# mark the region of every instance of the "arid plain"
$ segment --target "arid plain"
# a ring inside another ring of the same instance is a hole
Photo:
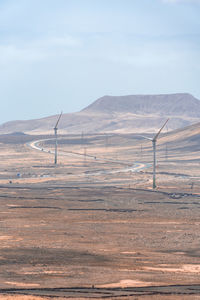
[[[189,127],[184,133],[178,131],[164,135],[159,139],[157,155],[157,188],[152,191],[152,151],[151,142],[146,142],[138,135],[82,135],[64,136],[59,139],[58,165],[54,167],[53,140],[34,143],[41,151],[32,148],[31,140],[40,140],[46,137],[21,136],[16,143],[16,136],[0,136],[0,193],[0,299],[21,299],[26,300],[53,297],[80,299],[88,298],[131,299],[200,299],[200,248],[199,219],[200,199],[200,155],[198,151],[198,139],[189,144],[193,132],[198,128]]]

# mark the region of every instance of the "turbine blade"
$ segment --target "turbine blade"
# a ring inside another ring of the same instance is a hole
[[[137,135],[139,136],[145,138],[143,139],[147,139],[151,141],[154,139],[141,135]]]
[[[154,137],[152,140],[156,141],[158,137],[162,130],[169,120],[169,118],[168,118],[158,132]]]
[[[57,128],[59,122],[62,115],[62,110],[58,118],[58,119],[54,128]]]

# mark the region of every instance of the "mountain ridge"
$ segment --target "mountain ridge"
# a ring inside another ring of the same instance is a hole
[[[145,95],[111,96],[104,96],[98,99],[80,111],[75,113],[63,114],[63,115],[59,124],[59,132],[64,134],[69,133],[80,133],[84,131],[88,133],[111,132],[155,132],[160,126],[166,118],[170,118],[167,129],[172,130],[184,127],[199,122],[200,116],[200,102],[198,99],[187,93],[177,93],[175,94]],[[43,118],[23,121],[11,121],[0,125],[0,133],[24,132],[30,134],[47,134],[51,133],[56,122],[58,115]]]
[[[176,114],[178,109],[183,112],[183,109],[181,110],[181,106],[184,106],[185,109],[188,108],[189,101],[195,107],[193,108],[200,107],[200,103],[198,99],[188,93],[177,93],[173,94],[169,94],[147,95],[138,95],[116,96],[110,96],[108,95],[101,97],[85,108],[81,111],[90,111],[113,112],[133,112],[137,114],[156,113],[156,107],[159,111],[167,109],[170,114]],[[191,111],[187,111],[187,115],[194,116],[200,116],[200,111],[194,109],[190,115]],[[176,107],[174,107],[174,102],[176,102]]]

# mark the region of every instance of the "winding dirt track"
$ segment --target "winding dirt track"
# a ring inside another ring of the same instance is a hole
[[[111,163],[113,163],[125,166],[127,167],[122,169],[111,171],[102,171],[105,172],[107,174],[111,174],[121,172],[130,172],[128,171],[134,172],[138,172],[150,167],[151,167],[151,164],[147,163],[136,162],[132,164],[129,163],[131,162],[127,162],[118,160],[101,158],[96,156],[85,154],[80,153],[71,151],[61,151],[60,150],[59,155],[66,156],[85,156],[90,159],[99,161],[103,161]],[[48,154],[54,154],[55,152],[51,150],[46,149],[38,145],[42,142],[53,140],[55,139],[40,139],[42,140],[38,140],[27,143],[27,146],[35,150],[41,151]],[[94,172],[93,176],[94,175],[99,175],[99,172]]]

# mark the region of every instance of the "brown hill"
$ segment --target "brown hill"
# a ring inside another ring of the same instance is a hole
[[[190,125],[199,121],[200,115],[200,101],[189,94],[171,94],[167,95],[150,95],[116,96],[105,96],[97,100],[80,112],[69,114],[64,114],[62,117],[59,126],[59,133],[79,133],[83,132],[87,133],[110,132],[119,132],[123,133],[127,132],[155,132],[160,126],[166,118],[170,118],[168,125],[168,130],[172,130]],[[31,134],[46,134],[53,133],[53,128],[58,116],[51,116],[49,117],[35,120],[21,121],[13,121],[5,123],[0,126],[0,133],[23,132]]]
[[[170,132],[163,135],[162,134],[159,140],[159,144],[165,144],[167,143],[170,149],[183,151],[184,152],[188,152],[189,154],[188,158],[189,157],[191,152],[196,152],[198,155],[199,150],[200,138],[200,122],[180,129],[178,129]]]
[[[142,115],[154,114],[163,116],[167,114],[171,116],[182,116],[198,118],[200,117],[200,102],[195,98],[191,95],[186,93],[184,94],[178,93],[180,94],[156,95],[141,95],[119,96],[105,96],[100,98],[90,105],[83,110],[85,112],[92,112],[115,113],[130,112],[135,114]]]

